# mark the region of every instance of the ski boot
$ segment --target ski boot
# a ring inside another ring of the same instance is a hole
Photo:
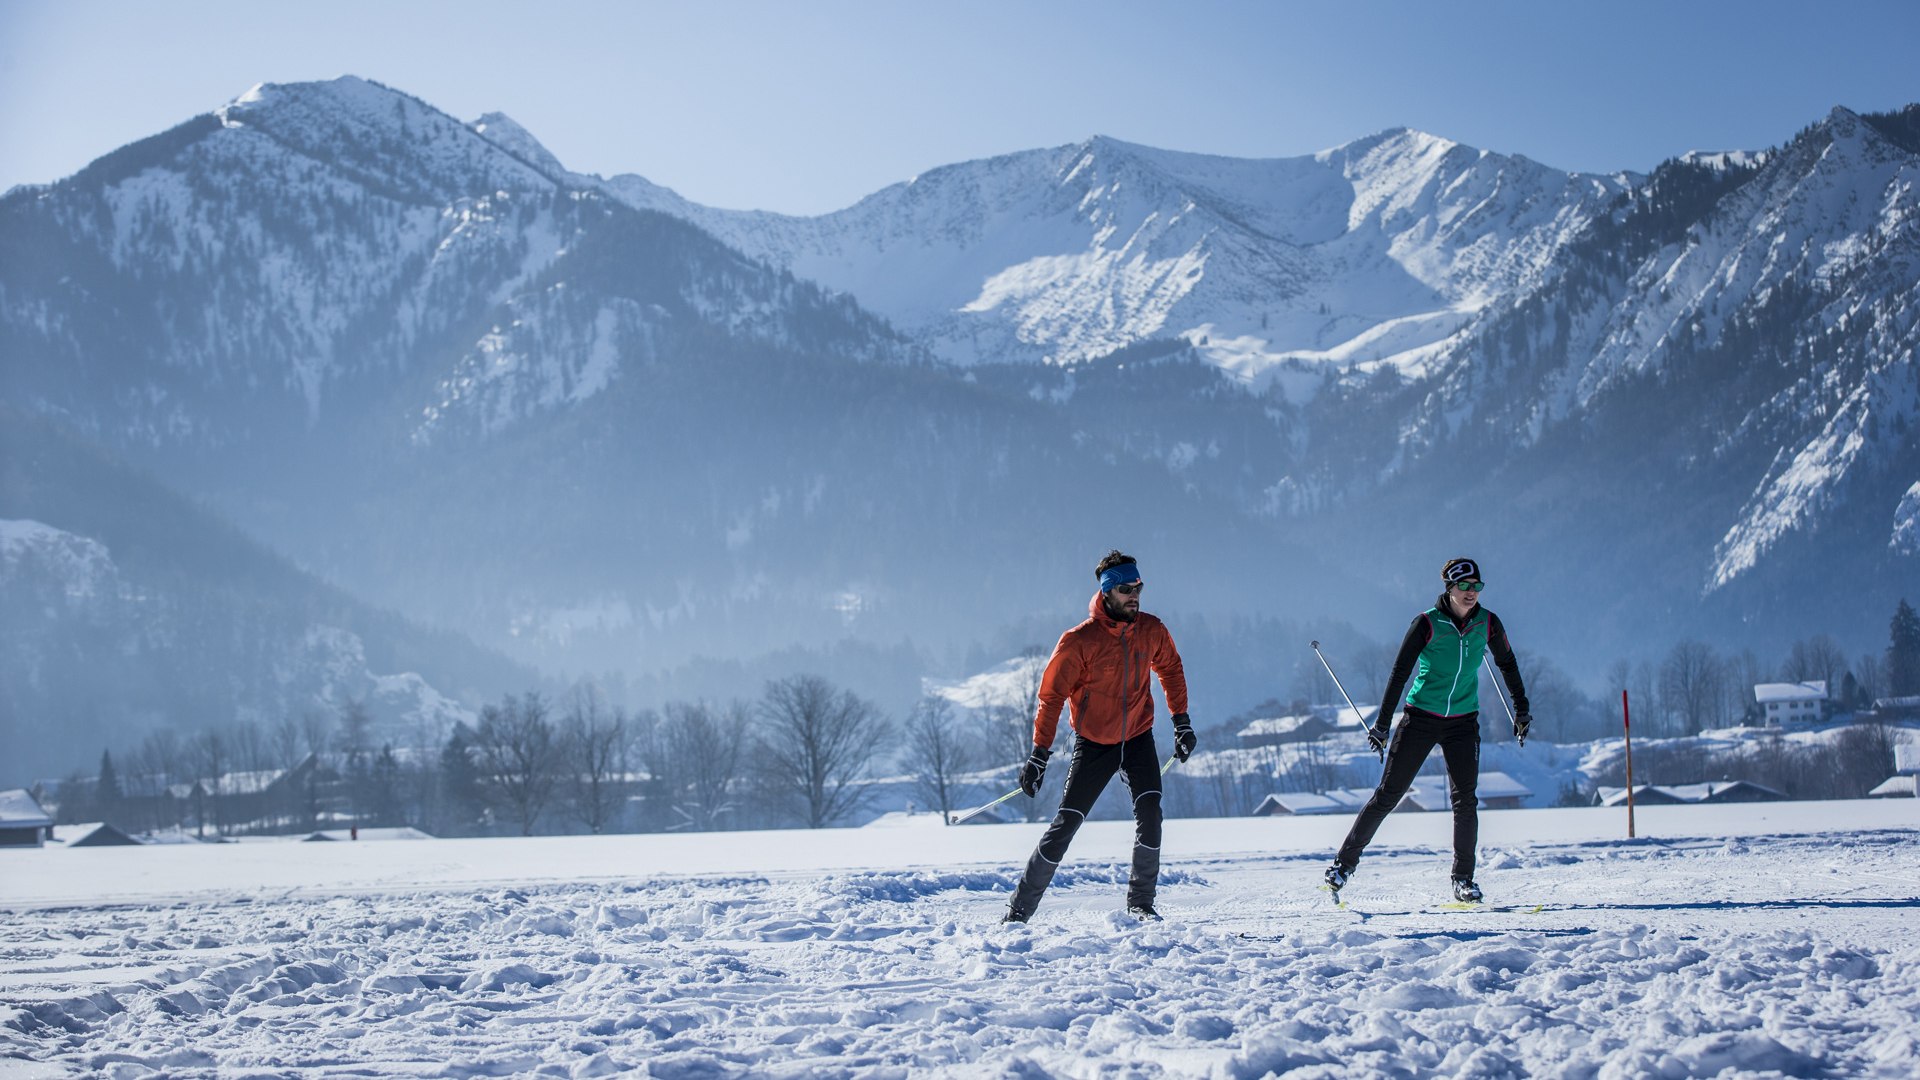
[[[1151,904],[1128,904],[1127,915],[1142,922],[1162,921],[1162,917],[1157,912]]]
[[[1471,878],[1454,877],[1452,881],[1452,893],[1455,901],[1463,903],[1477,903],[1482,901],[1483,897],[1482,891]]]
[[[1001,925],[1016,924],[1026,924],[1031,917],[1031,913],[1023,913],[1009,907],[1009,909],[1000,921]]]
[[[1353,868],[1343,866],[1336,862],[1327,868],[1323,879],[1327,887],[1337,895],[1355,872]]]

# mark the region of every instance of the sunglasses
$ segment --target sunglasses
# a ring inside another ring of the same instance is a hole
[[[1134,582],[1115,586],[1111,591],[1122,596],[1133,596],[1138,594],[1144,586],[1144,582]]]
[[[1464,592],[1476,592],[1481,591],[1484,587],[1484,583],[1479,581],[1454,582],[1452,588]]]

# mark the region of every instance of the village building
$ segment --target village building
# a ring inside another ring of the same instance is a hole
[[[0,847],[41,847],[51,836],[53,820],[26,789],[0,790]]]
[[[1530,789],[1503,772],[1481,772],[1475,785],[1479,808],[1491,810],[1506,809],[1519,809],[1533,793]],[[1451,804],[1445,778],[1417,778],[1398,809],[1414,809],[1437,812],[1450,810]]]
[[[1254,810],[1252,816],[1304,816],[1358,812],[1372,796],[1373,788],[1350,788],[1321,792],[1286,792],[1268,794]],[[1503,772],[1479,773],[1477,785],[1478,806],[1483,809],[1518,809],[1533,795],[1531,790]],[[1452,808],[1444,778],[1419,778],[1394,809],[1415,812],[1446,811]]]
[[[1356,799],[1351,791],[1338,790],[1325,793],[1294,792],[1268,794],[1253,811],[1253,816],[1303,816],[1354,813],[1366,802],[1364,798]]]
[[[1867,793],[1871,797],[1914,797],[1920,793],[1920,780],[1916,779],[1920,771],[1920,744],[1904,741],[1895,744],[1895,774]]]
[[[1255,748],[1315,741],[1326,736],[1361,730],[1379,710],[1376,706],[1357,711],[1348,707],[1314,706],[1307,713],[1254,719],[1239,730],[1235,735],[1239,748]]]
[[[1633,790],[1633,802],[1636,806],[1659,805],[1738,803],[1785,800],[1786,794],[1766,786],[1745,780],[1659,785],[1636,785]],[[1627,788],[1601,787],[1596,789],[1593,801],[1595,806],[1618,807],[1627,805]]]
[[[1816,680],[1794,683],[1762,683],[1753,685],[1754,697],[1762,718],[1770,726],[1783,727],[1795,724],[1817,724],[1827,719],[1830,705],[1826,680]]]
[[[74,839],[69,840],[66,845],[70,848],[116,846],[138,846],[142,842],[110,823],[102,822],[76,826],[65,826],[61,828],[71,830],[76,834]]]

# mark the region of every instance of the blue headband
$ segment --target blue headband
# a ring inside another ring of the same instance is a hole
[[[1137,564],[1127,563],[1111,567],[1100,575],[1100,592],[1105,593],[1119,585],[1141,580]]]

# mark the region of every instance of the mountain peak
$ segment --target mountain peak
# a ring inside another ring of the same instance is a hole
[[[1475,149],[1449,139],[1405,126],[1394,126],[1322,151],[1314,157],[1323,160],[1343,156],[1354,159],[1362,158],[1384,148],[1401,156],[1417,156],[1430,153],[1440,155],[1462,148],[1470,150]]]
[[[467,125],[411,95],[358,76],[348,75],[326,81],[258,85],[214,112],[222,127],[251,129],[292,150],[356,178],[413,197],[439,201],[460,195],[552,187],[561,171],[548,175],[545,166],[553,157],[517,125],[495,113],[512,130],[496,138]]]
[[[470,129],[492,143],[556,178],[566,172],[560,161],[530,132],[504,113],[496,111],[485,114],[468,125]]]

